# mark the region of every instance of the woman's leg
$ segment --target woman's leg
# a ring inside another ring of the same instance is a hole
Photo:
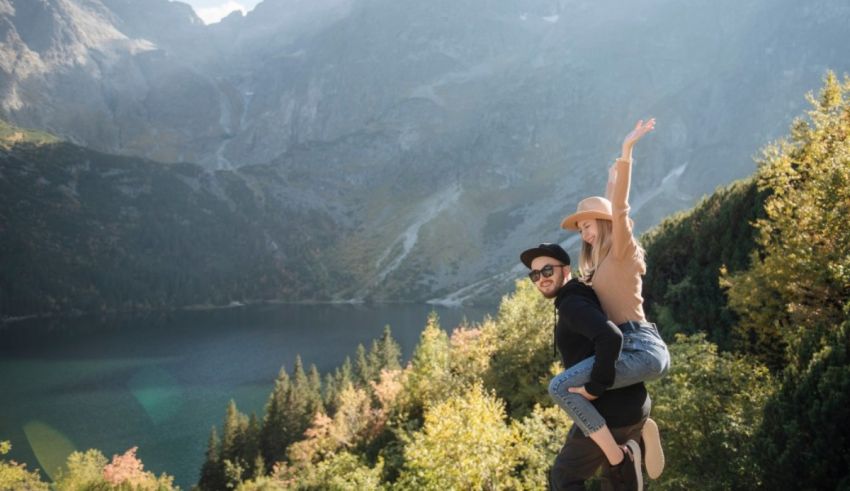
[[[568,388],[582,385],[588,381],[595,357],[590,357],[564,371],[552,379],[549,386],[549,392],[554,401],[570,416],[576,426],[588,437],[598,445],[611,465],[616,465],[624,460],[624,452],[614,439],[604,420],[590,401],[579,394],[569,392]]]
[[[622,448],[616,443],[604,420],[589,400],[576,393],[569,392],[568,388],[582,386],[589,381],[595,357],[589,357],[566,370],[552,379],[549,386],[549,392],[554,401],[568,414],[581,431],[598,445],[612,465],[620,464],[624,455]],[[669,356],[665,345],[656,343],[644,342],[639,338],[635,339],[624,338],[624,349],[615,366],[615,382],[611,388],[619,388],[660,377],[669,365]]]
[[[615,364],[615,380],[610,389],[616,389],[642,382],[654,380],[664,375],[669,370],[670,356],[666,344],[643,334],[628,333],[624,335],[623,347],[621,353]]]

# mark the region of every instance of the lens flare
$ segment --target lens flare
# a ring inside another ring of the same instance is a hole
[[[31,448],[41,467],[50,478],[55,481],[60,471],[64,469],[68,456],[76,450],[72,442],[60,432],[45,423],[36,420],[27,422],[22,428]]]
[[[167,372],[158,368],[146,368],[137,372],[128,382],[128,388],[135,398],[144,409],[146,413],[155,424],[159,424],[167,420],[179,412],[183,402],[183,393],[177,381]]]

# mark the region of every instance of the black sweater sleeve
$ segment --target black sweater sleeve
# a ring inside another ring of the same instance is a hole
[[[562,303],[559,307],[559,314],[561,318],[569,319],[567,328],[590,340],[593,345],[595,359],[589,381],[585,386],[586,391],[595,396],[601,396],[605,390],[613,385],[615,377],[615,364],[620,354],[623,338],[621,331],[616,325],[609,321],[598,307],[585,298],[578,297]]]

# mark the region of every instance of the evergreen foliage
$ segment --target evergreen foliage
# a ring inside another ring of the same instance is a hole
[[[377,454],[393,437],[387,426],[390,415],[398,405],[397,399],[403,383],[400,365],[400,349],[387,325],[381,338],[375,340],[368,354],[361,345],[357,378],[353,376],[349,357],[333,374],[327,374],[325,386],[315,364],[306,373],[300,356],[296,357],[291,377],[285,368],[281,369],[266,403],[262,420],[253,415],[249,418],[238,411],[235,402],[231,401],[224,421],[222,442],[218,446],[215,428],[211,435],[199,485],[202,490],[229,489],[322,489],[326,485],[338,489],[351,489],[340,484],[340,478],[332,479],[328,473],[337,468],[352,468],[352,461],[344,460],[333,463],[336,456],[352,450],[373,465],[362,468],[361,476],[365,483],[371,482],[372,475],[382,475],[383,469],[376,461]]]
[[[494,348],[484,380],[487,386],[495,389],[497,395],[506,402],[509,414],[516,419],[530,414],[536,403],[550,404],[547,388],[552,365],[557,359],[554,351],[554,336],[553,331],[556,319],[552,300],[543,298],[529,280],[523,279],[516,282],[516,291],[511,295],[504,297],[500,304],[497,321],[491,324],[486,334]]]
[[[764,216],[763,207],[766,191],[758,189],[753,178],[736,182],[703,199],[694,209],[671,216],[643,235],[640,240],[646,251],[648,260],[643,292],[646,312],[650,319],[657,323],[665,339],[673,339],[675,333],[691,334],[703,332],[722,349],[729,350],[735,348],[735,338],[732,332],[737,319],[727,305],[727,298],[720,285],[721,270],[735,272],[743,270],[749,266],[751,252],[755,249],[755,230],[752,225],[755,220]]]
[[[131,157],[108,155],[0,123],[0,228],[5,236],[0,243],[0,317],[50,314],[126,312],[290,298],[311,299],[331,289],[326,265],[336,258],[318,258],[316,243],[331,244],[338,231],[330,217],[320,212],[293,208],[281,195],[275,173],[263,165],[232,171],[208,172],[198,165],[187,163],[164,164]],[[346,268],[338,268],[334,281],[345,281]],[[310,285],[295,279],[309,275]]]
[[[759,489],[762,481],[753,456],[753,436],[761,423],[762,412],[765,402],[772,392],[772,378],[767,368],[748,357],[729,353],[718,353],[717,346],[707,341],[705,332],[689,336],[678,334],[671,346],[671,370],[667,376],[647,386],[653,400],[652,417],[656,420],[663,435],[665,452],[668,456],[663,478],[657,484],[663,489],[712,489],[716,490],[737,489]]]
[[[287,371],[282,366],[266,405],[261,440],[261,446],[262,454],[266,462],[274,462],[280,459],[285,453],[289,438],[289,432],[285,412],[288,394],[290,390],[290,381]]]
[[[821,340],[821,347],[809,357],[809,361],[802,367],[790,367],[784,373],[779,391],[767,404],[764,410],[764,422],[757,435],[754,458],[763,472],[765,489],[780,489],[788,483],[801,483],[800,489],[850,489],[850,420],[846,417],[850,404],[850,320],[844,322],[836,329],[828,331]]]
[[[813,108],[808,112],[809,121],[798,119],[793,125],[790,137],[766,148],[757,176],[759,188],[771,192],[765,203],[766,217],[757,221],[759,252],[751,254],[752,268],[726,278],[731,306],[741,317],[739,328],[748,350],[758,355],[774,368],[781,368],[787,361],[799,366],[807,360],[788,360],[793,354],[795,341],[808,338],[807,332],[820,326],[837,327],[845,318],[844,306],[850,298],[850,228],[846,225],[850,212],[850,78],[842,84],[829,72],[819,98],[808,96]]]
[[[224,422],[220,461],[224,469],[227,481],[231,483],[238,482],[247,477],[249,470],[248,463],[253,461],[253,457],[248,455],[250,435],[248,431],[249,427],[249,420],[247,416],[239,411],[235,402],[231,400],[228,406]]]
[[[205,461],[202,467],[198,487],[202,490],[212,490],[223,489],[225,486],[225,479],[219,457],[221,452],[221,448],[215,425],[211,430],[205,457]]]
[[[435,404],[443,400],[450,395],[452,388],[450,365],[449,340],[445,331],[441,329],[437,313],[431,313],[413,354],[405,383],[406,405],[410,418],[416,420],[421,420],[426,404]]]
[[[518,436],[518,462],[515,473],[518,482],[517,489],[535,490],[543,489],[548,481],[548,473],[554,459],[565,442],[566,431],[573,424],[568,416],[560,407],[554,406],[545,407],[538,404],[533,409],[531,413],[520,421],[514,419],[512,423]]]
[[[372,351],[376,353],[377,359],[377,367],[379,374],[381,370],[395,371],[401,369],[401,348],[397,342],[392,338],[390,326],[385,325],[381,338],[373,343],[373,347]]]
[[[850,77],[841,82],[830,71],[817,98],[810,94],[808,98],[812,106],[807,119],[795,120],[790,137],[766,148],[758,173],[758,186],[771,192],[765,203],[766,217],[756,223],[760,253],[751,255],[752,268],[726,278],[730,304],[742,318],[739,327],[750,351],[782,371],[780,388],[767,405],[763,424],[758,435],[756,452],[766,482],[775,485],[791,482],[800,483],[802,488],[826,489],[850,485],[850,456],[847,449],[850,433],[846,417],[849,364],[847,354],[848,319],[850,312],[850,229],[847,218],[850,214]]]

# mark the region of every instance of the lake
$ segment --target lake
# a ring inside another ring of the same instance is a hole
[[[5,457],[26,463],[28,467],[52,469],[63,463],[70,450],[99,449],[109,458],[136,446],[147,471],[175,475],[175,483],[186,489],[197,482],[211,427],[215,424],[220,432],[228,400],[234,399],[242,412],[260,416],[277,374],[283,365],[291,375],[296,355],[301,354],[305,369],[314,363],[323,375],[340,365],[346,356],[353,358],[359,342],[368,347],[388,324],[408,360],[431,311],[437,311],[441,326],[448,331],[463,321],[478,322],[488,314],[495,315],[496,307],[445,308],[428,305],[394,304],[390,305],[268,305],[205,311],[185,311],[130,318],[29,320],[0,327],[0,440],[11,440],[14,449]]]

